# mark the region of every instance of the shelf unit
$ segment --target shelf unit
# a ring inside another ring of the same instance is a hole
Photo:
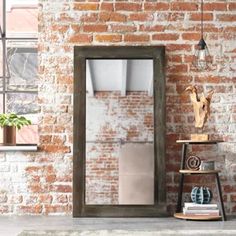
[[[204,215],[206,216],[202,215],[192,216],[187,216],[182,213],[175,213],[174,216],[176,218],[190,220],[218,220],[223,218],[220,216],[210,216]]]
[[[225,212],[222,195],[220,181],[219,176],[220,170],[212,170],[206,171],[200,170],[194,171],[196,170],[189,170],[185,169],[185,165],[187,149],[188,145],[208,145],[217,144],[224,141],[220,140],[209,140],[205,141],[183,140],[178,140],[175,142],[182,144],[181,166],[179,171],[180,175],[180,179],[178,196],[176,214],[175,212],[174,217],[181,219],[198,220],[217,220],[221,219],[224,221],[228,220],[226,218]],[[218,194],[219,204],[221,215],[222,216],[210,216],[202,215],[192,216],[188,216],[184,215],[181,211],[182,207],[182,195],[183,191],[184,177],[186,175],[214,175],[216,179],[216,185]]]

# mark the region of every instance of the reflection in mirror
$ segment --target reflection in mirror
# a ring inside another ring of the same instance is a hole
[[[154,204],[154,147],[153,143],[154,135],[153,110],[153,60],[146,59],[118,60],[92,59],[94,60],[86,60],[86,164],[86,185],[85,204],[115,205],[119,204],[138,205],[150,205]]]

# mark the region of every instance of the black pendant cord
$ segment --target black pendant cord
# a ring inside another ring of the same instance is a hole
[[[203,0],[201,0],[201,39],[203,39]]]

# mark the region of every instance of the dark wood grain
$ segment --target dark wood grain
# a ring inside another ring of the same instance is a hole
[[[74,49],[74,107],[73,150],[73,217],[90,217],[94,216],[99,217],[137,217],[166,216],[166,194],[165,171],[165,63],[165,50],[164,46],[106,46],[84,47],[76,46]],[[155,175],[154,179],[155,183],[154,200],[154,205],[85,205],[85,184],[86,136],[85,130],[86,112],[86,59],[152,59],[154,63],[154,137]]]

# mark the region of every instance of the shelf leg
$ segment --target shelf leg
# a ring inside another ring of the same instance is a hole
[[[179,190],[178,195],[177,206],[176,213],[181,212],[182,202],[183,185],[184,183],[184,174],[180,174]],[[184,169],[185,167],[186,152],[187,150],[187,144],[183,144],[182,147],[181,164],[180,169]]]
[[[182,170],[185,169],[185,164],[186,156],[187,148],[187,144],[183,144],[182,148],[181,161],[181,168]]]
[[[224,207],[223,199],[222,194],[220,181],[218,173],[216,173],[216,184],[218,195],[220,202],[220,209],[222,217],[222,220],[225,221],[227,220]]]
[[[177,207],[176,211],[177,213],[181,212],[182,204],[182,200],[183,188],[184,178],[184,174],[180,174],[180,178],[179,189],[178,194]]]

